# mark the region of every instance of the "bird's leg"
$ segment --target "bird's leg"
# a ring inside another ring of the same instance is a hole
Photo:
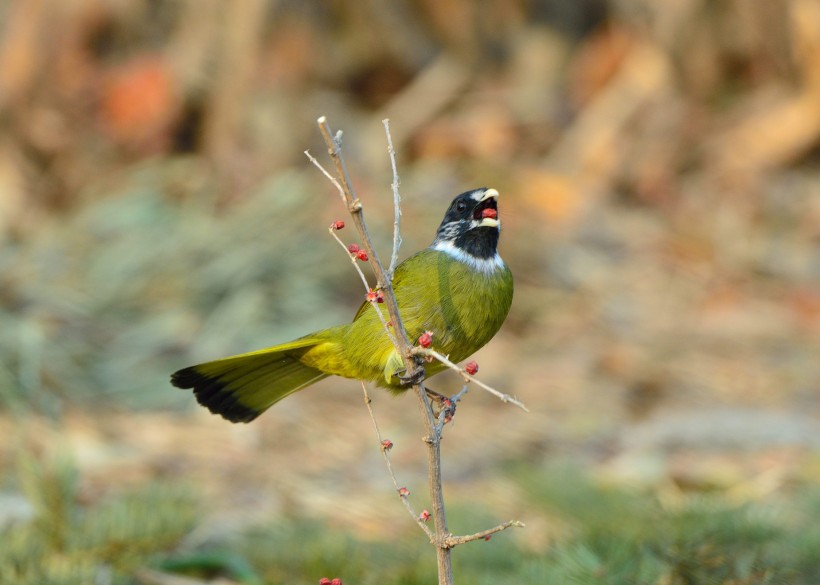
[[[445,422],[450,422],[454,416],[456,407],[455,402],[448,397],[425,387],[425,390],[430,400],[438,406],[438,411],[433,413],[438,418],[443,411],[445,414]],[[406,386],[419,384],[424,380],[426,375],[423,358],[419,356],[414,356],[414,363],[415,369],[408,373],[406,369],[397,375],[401,384]]]
[[[423,367],[424,361],[420,356],[413,356],[415,369],[409,372],[405,369],[398,374],[397,375],[401,384],[405,386],[410,386],[420,384],[426,377],[425,367]]]

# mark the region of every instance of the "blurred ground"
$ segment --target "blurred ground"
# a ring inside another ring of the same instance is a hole
[[[449,499],[482,504],[501,518],[520,517],[532,524],[523,540],[535,549],[549,541],[551,527],[519,506],[519,487],[501,471],[522,461],[536,470],[559,458],[580,461],[602,479],[660,491],[670,497],[689,490],[720,490],[737,501],[787,495],[791,486],[820,479],[820,4],[812,0],[653,3],[645,0],[473,4],[465,1],[313,4],[290,2],[191,0],[174,3],[34,0],[2,3],[0,49],[0,393],[2,397],[0,462],[12,491],[18,457],[69,452],[80,466],[82,493],[90,500],[118,486],[170,479],[189,481],[205,493],[216,533],[298,512],[376,536],[406,521],[391,492],[357,384],[332,379],[288,399],[250,426],[232,426],[192,405],[192,397],[168,386],[168,373],[188,364],[269,345],[351,318],[362,296],[357,278],[324,230],[343,212],[331,187],[307,162],[302,151],[324,154],[314,120],[321,114],[344,133],[345,154],[372,229],[386,255],[391,225],[390,169],[380,120],[389,116],[398,155],[404,202],[404,256],[430,242],[446,203],[459,191],[486,184],[501,191],[502,253],[516,276],[516,297],[507,325],[477,357],[485,381],[519,396],[533,412],[526,415],[474,389],[464,403],[443,447]],[[424,493],[420,432],[412,399],[377,395],[375,405],[384,433],[395,442],[394,464],[415,493]],[[456,380],[446,378],[436,389],[456,389]]]

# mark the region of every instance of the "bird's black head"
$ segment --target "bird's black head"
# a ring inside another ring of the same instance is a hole
[[[499,194],[495,189],[480,188],[475,190],[465,192],[454,198],[445,215],[431,247],[456,254],[464,254],[479,261],[496,259],[497,248],[501,225],[498,215],[497,201]]]

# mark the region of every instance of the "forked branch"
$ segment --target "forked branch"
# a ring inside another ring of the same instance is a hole
[[[411,344],[403,324],[393,289],[392,278],[396,267],[401,242],[399,180],[388,120],[384,121],[393,176],[392,189],[394,201],[394,232],[390,268],[385,271],[366,228],[361,201],[354,194],[341,151],[341,133],[333,134],[326,119],[323,115],[317,121],[336,171],[335,175],[330,173],[309,153],[305,152],[310,161],[330,180],[345,203],[377,281],[376,287],[382,295],[390,320],[388,325],[374,299],[368,297],[378,314],[385,330],[403,361],[408,374],[415,372],[423,362],[422,357],[431,357],[460,372],[466,381],[477,383],[506,402],[511,402],[526,410],[522,403],[481,383],[443,356],[431,350],[420,351]],[[442,487],[440,451],[441,434],[445,421],[445,412],[436,418],[422,382],[413,385],[424,421],[427,435],[423,438],[427,446],[429,487],[435,527],[434,533],[415,512],[407,499],[407,492],[398,485],[380,430],[373,414],[369,396],[363,382],[365,401],[379,439],[392,481],[405,506],[436,547],[440,585],[452,585],[453,579],[450,551],[456,545],[488,537],[492,534],[511,527],[524,526],[519,521],[511,521],[472,535],[456,536],[450,533],[447,526]],[[363,273],[353,258],[351,258],[366,288],[372,292]],[[330,232],[343,248],[347,248],[331,227]],[[467,391],[466,387],[452,400],[456,401]]]

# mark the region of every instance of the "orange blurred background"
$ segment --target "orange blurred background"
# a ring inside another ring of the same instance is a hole
[[[88,498],[115,486],[171,477],[199,482],[216,511],[251,522],[294,508],[378,534],[384,517],[400,518],[357,383],[332,379],[287,399],[250,426],[233,426],[196,407],[191,396],[168,385],[168,374],[183,366],[280,342],[351,318],[363,295],[358,279],[325,229],[345,213],[332,187],[305,158],[306,149],[327,163],[315,120],[322,114],[343,133],[345,158],[383,257],[388,257],[392,222],[391,172],[381,120],[389,117],[401,178],[405,256],[429,243],[446,205],[457,192],[484,185],[500,190],[501,251],[516,277],[516,299],[503,332],[476,356],[484,381],[521,398],[533,412],[525,414],[475,389],[467,395],[443,448],[448,495],[483,502],[503,517],[527,515],[516,507],[516,486],[497,470],[518,461],[537,468],[556,458],[573,458],[608,478],[668,490],[718,486],[741,498],[759,498],[815,471],[820,433],[820,5],[814,0],[499,2],[438,1],[309,3],[286,1],[29,0],[2,4],[0,51],[0,422],[4,437],[0,463],[10,473],[20,452],[68,452],[77,461]],[[378,394],[374,404],[405,480],[423,484],[423,452],[414,400]],[[459,381],[444,374],[435,389],[455,392]]]

